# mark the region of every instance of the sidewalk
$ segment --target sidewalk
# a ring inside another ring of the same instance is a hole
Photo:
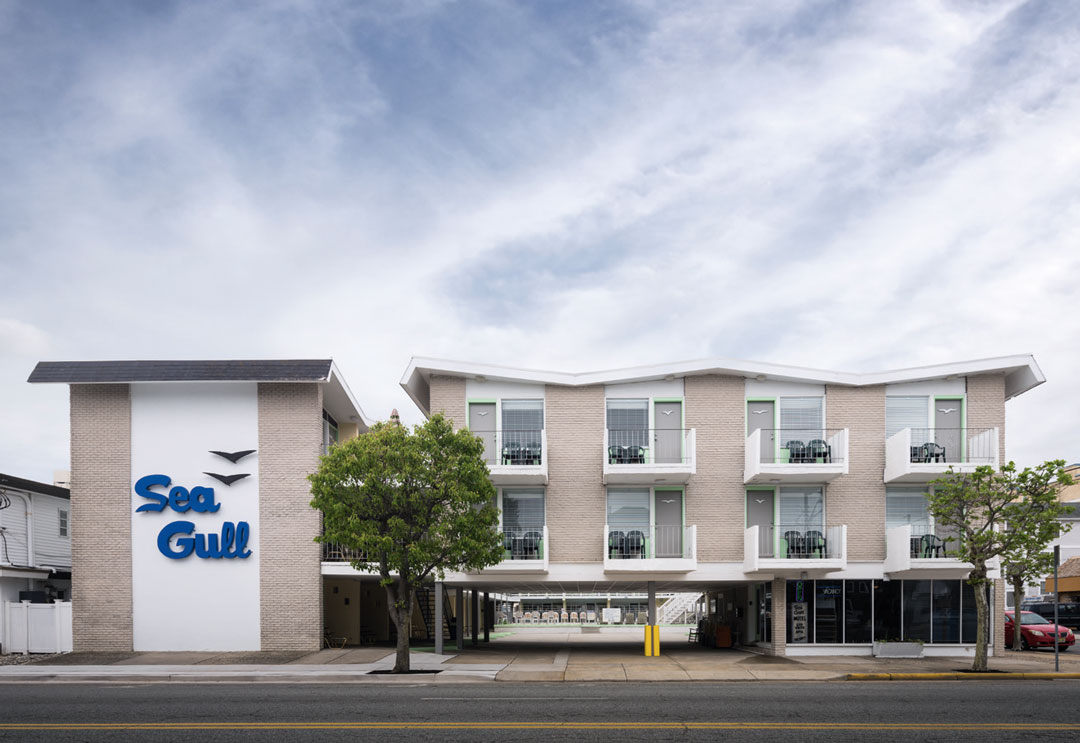
[[[400,676],[370,673],[393,668],[393,648],[373,647],[324,650],[314,653],[76,653],[50,657],[38,662],[0,667],[0,682],[51,681],[104,681],[273,682],[462,683],[492,681],[808,681],[844,680],[851,674],[953,674],[970,669],[970,658],[882,659],[860,656],[771,657],[743,650],[710,649],[686,642],[686,629],[664,627],[661,631],[661,656],[645,658],[640,629],[618,628],[582,635],[577,628],[541,628],[518,631],[473,647],[468,640],[462,652],[450,645],[441,657],[429,650],[411,652],[412,669],[423,672]],[[1014,673],[1053,673],[1053,653],[1006,651],[1003,657],[989,659],[992,670]],[[1080,651],[1061,655],[1061,672],[1080,674]]]

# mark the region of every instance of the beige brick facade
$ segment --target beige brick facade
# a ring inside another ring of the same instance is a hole
[[[454,422],[456,428],[462,428],[468,426],[465,392],[465,382],[464,378],[438,375],[432,375],[430,382],[430,409],[432,414],[441,412],[444,416]]]
[[[258,385],[260,598],[261,650],[318,650],[322,644],[321,547],[312,540],[321,532],[321,514],[310,507],[311,495],[306,475],[317,470],[321,444],[322,389],[318,384],[263,384]]]
[[[125,384],[90,384],[70,386],[72,591],[73,599],[73,645],[75,651],[131,651],[133,646],[132,621],[131,528],[131,455],[130,443],[131,411],[129,387]]]
[[[967,377],[967,424],[969,431],[975,429],[997,427],[999,431],[999,456],[1001,465],[1007,462],[1005,450],[1005,378],[1003,374],[984,374]]]
[[[551,544],[550,561],[555,562],[602,562],[604,555],[604,529],[606,518],[606,491],[602,482],[604,454],[605,407],[603,386],[567,387],[548,385],[546,389],[545,412],[547,430],[549,483],[546,493],[547,522]]]
[[[772,634],[770,646],[765,650],[768,654],[781,656],[786,654],[786,636],[787,632],[786,625],[787,614],[786,605],[787,579],[777,578],[772,581],[772,607],[771,611],[772,623]]]
[[[849,473],[830,482],[826,487],[826,517],[828,526],[847,525],[847,559],[852,562],[885,560],[885,487],[883,481],[885,462],[885,393],[884,386],[852,387],[829,385],[826,389],[826,429],[849,429]]]
[[[691,477],[686,490],[686,525],[697,525],[697,555],[699,562],[719,562],[742,561],[745,523],[745,490],[743,484],[745,433],[745,381],[741,377],[705,375],[686,378],[684,384],[686,428],[696,430],[696,474]]]

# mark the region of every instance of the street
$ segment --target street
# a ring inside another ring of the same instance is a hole
[[[0,740],[25,741],[308,741],[405,738],[411,741],[479,740],[550,741],[592,740],[647,741],[698,739],[907,741],[920,740],[1075,740],[1080,732],[1080,715],[1076,703],[1080,681],[853,682],[803,683],[510,683],[412,684],[395,682],[340,684],[105,684],[45,683],[0,685]]]

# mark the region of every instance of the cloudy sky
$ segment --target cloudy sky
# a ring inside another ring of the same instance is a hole
[[[24,380],[39,359],[334,357],[370,417],[385,418],[395,406],[412,422],[420,416],[397,384],[412,354],[573,371],[716,355],[859,372],[1031,351],[1049,382],[1008,404],[1008,455],[1025,465],[1053,457],[1080,460],[1080,302],[1080,4],[1063,0],[938,2],[439,2],[121,2],[0,0],[0,472],[46,480],[68,461],[66,387],[30,386]]]

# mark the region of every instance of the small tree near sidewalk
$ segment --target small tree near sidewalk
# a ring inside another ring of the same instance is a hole
[[[397,649],[394,673],[409,672],[409,646],[415,592],[431,577],[443,578],[445,571],[477,570],[499,562],[503,553],[502,539],[496,530],[498,514],[494,504],[495,494],[483,456],[484,443],[466,430],[456,431],[442,415],[436,415],[411,430],[397,423],[378,423],[364,434],[333,447],[322,460],[319,470],[308,478],[312,484],[312,506],[323,512],[324,533],[316,541],[338,544],[351,549],[356,557],[349,562],[357,570],[377,572],[387,593],[389,613],[397,631]]]
[[[938,525],[955,531],[959,539],[955,557],[974,566],[967,581],[974,589],[977,614],[977,637],[973,671],[987,671],[987,639],[990,615],[987,594],[989,564],[994,558],[1015,555],[1021,561],[1026,551],[1048,532],[1056,536],[1057,520],[1065,508],[1057,501],[1057,489],[1072,480],[1064,471],[1064,460],[1053,460],[1018,472],[1014,463],[1009,463],[996,472],[989,466],[978,466],[973,473],[956,473],[951,470],[947,476],[934,481],[932,492],[928,493],[929,508]]]

